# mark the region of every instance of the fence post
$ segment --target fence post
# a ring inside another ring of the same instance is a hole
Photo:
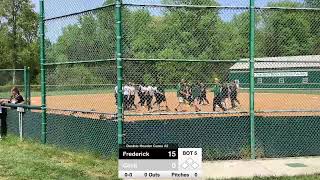
[[[47,123],[46,104],[46,69],[45,65],[46,61],[45,56],[45,26],[44,17],[45,19],[44,10],[44,0],[40,0],[40,45],[40,51],[41,79],[41,88],[42,114],[41,142],[44,144],[46,144],[47,127]]]
[[[26,104],[28,104],[28,91],[27,87],[28,85],[27,80],[28,82],[28,76],[27,78],[28,74],[27,76],[28,72],[26,71],[28,71],[26,66],[24,66],[24,84],[23,82],[24,89],[25,103]]]
[[[251,159],[255,159],[256,158],[255,147],[255,114],[254,101],[255,89],[254,68],[255,48],[255,9],[254,0],[250,0],[250,41],[249,39],[250,45],[249,49],[250,53],[250,133],[251,155]]]
[[[31,80],[30,67],[27,67],[27,91],[28,95],[27,93],[28,99],[28,103],[27,101],[28,105],[31,105]]]
[[[17,67],[13,67],[13,75],[12,84],[13,86],[16,85],[16,72],[15,68]]]
[[[117,110],[118,130],[118,143],[119,145],[123,144],[123,94],[122,90],[123,78],[123,71],[122,50],[122,11],[122,4],[121,0],[116,0],[115,9],[116,30],[116,52],[117,72],[117,91],[118,95],[117,102]]]

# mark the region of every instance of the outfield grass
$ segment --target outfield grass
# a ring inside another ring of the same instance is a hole
[[[55,147],[40,145],[40,144],[28,141],[24,142],[20,142],[16,137],[10,136],[4,140],[0,141],[0,179],[117,179],[117,162],[116,158],[105,158],[95,155],[87,153],[79,153],[68,151],[64,151]]]

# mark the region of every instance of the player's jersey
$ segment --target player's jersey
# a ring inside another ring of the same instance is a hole
[[[179,97],[184,97],[187,93],[188,95],[188,86],[184,84],[179,83],[178,86],[177,90],[178,88],[177,95]]]
[[[184,94],[188,95],[187,96],[191,95],[191,86],[192,85],[188,84],[184,86],[183,90]]]
[[[143,86],[140,86],[140,89],[141,93],[145,93],[147,91],[147,87]]]
[[[221,89],[220,85],[216,84],[215,84],[212,89],[212,93],[213,92],[215,96],[217,96],[221,94]]]
[[[153,96],[154,94],[154,88],[152,86],[148,86],[147,89],[147,91],[146,91],[148,95]]]
[[[196,97],[200,97],[201,93],[201,87],[197,85],[193,85],[192,88],[192,92],[191,92],[193,97],[196,98]]]
[[[9,102],[15,104],[21,103],[25,100],[23,98],[20,94],[16,94],[18,95],[12,96],[11,97]]]
[[[130,86],[130,95],[133,96],[135,95],[135,87],[134,86]]]
[[[158,93],[158,88],[156,87],[152,87],[152,89],[154,93]]]
[[[127,96],[131,94],[130,93],[131,90],[129,86],[125,85],[123,88],[123,94]]]
[[[230,94],[234,96],[236,96],[237,95],[239,86],[236,84],[232,84],[230,87],[230,92],[231,90]]]
[[[221,89],[221,92],[222,96],[226,98],[227,97],[228,97],[230,89],[229,88],[227,85],[223,85]]]
[[[231,92],[237,91],[237,85],[235,84],[231,84],[230,89]]]

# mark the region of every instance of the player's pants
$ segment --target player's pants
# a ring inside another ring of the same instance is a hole
[[[159,93],[155,94],[156,100],[157,101],[153,104],[159,104],[160,106],[161,103],[166,101],[166,99],[165,95]]]
[[[124,110],[128,110],[129,108],[129,96],[128,95],[124,95]]]
[[[236,107],[236,103],[235,105],[236,101],[239,105],[240,104],[239,100],[237,98],[237,94],[231,94],[230,96],[232,108],[235,108]]]
[[[208,101],[207,96],[204,92],[203,94],[201,94],[200,100],[200,104],[202,104],[205,100],[208,105],[209,103],[209,99]]]
[[[146,98],[148,109],[149,112],[152,108],[152,102],[153,96],[149,95],[144,96],[146,97]]]
[[[222,96],[215,96],[213,100],[213,111],[217,110],[216,109],[216,106],[218,106],[222,109],[224,110],[222,111],[226,111],[225,107],[223,107],[222,102]]]
[[[185,100],[189,103],[190,106],[193,101],[193,99],[191,95],[187,96]]]
[[[7,111],[4,107],[2,110],[2,113],[0,115],[0,122],[1,120],[0,127],[0,131],[1,137],[3,137],[7,135]]]
[[[144,93],[140,93],[139,96],[140,100],[138,104],[141,104],[139,105],[144,106],[146,99],[146,95]]]
[[[134,106],[135,99],[135,95],[130,95],[129,102],[129,108],[133,108],[131,107]]]

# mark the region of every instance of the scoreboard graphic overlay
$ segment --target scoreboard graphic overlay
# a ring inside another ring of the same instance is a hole
[[[119,149],[119,178],[130,179],[158,179],[167,178],[174,179],[201,178],[202,172],[202,148],[180,148],[176,145],[171,144],[153,145],[126,145],[122,145]]]

